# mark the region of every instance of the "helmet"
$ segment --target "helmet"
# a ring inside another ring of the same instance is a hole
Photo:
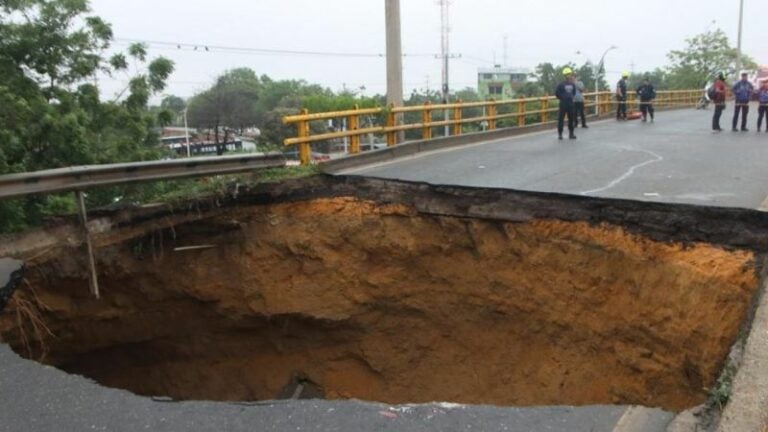
[[[573,74],[573,70],[569,67],[565,67],[562,72],[564,76],[565,75],[569,75]]]
[[[622,77],[628,78],[630,75],[631,74],[627,71],[623,71],[625,72],[622,72]]]

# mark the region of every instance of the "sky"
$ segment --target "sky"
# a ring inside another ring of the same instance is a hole
[[[221,72],[238,67],[247,67],[276,79],[301,79],[337,90],[345,88],[369,95],[386,92],[385,58],[385,27],[384,0],[196,0],[90,0],[93,12],[111,23],[116,40],[113,49],[125,49],[130,40],[168,42],[172,45],[150,44],[150,56],[166,56],[175,62],[176,67],[165,93],[188,97],[206,89]],[[583,64],[588,59],[596,62],[609,45],[619,46],[605,58],[609,82],[617,81],[621,71],[646,71],[665,65],[668,51],[685,47],[685,39],[711,29],[722,28],[736,45],[739,0],[644,0],[636,3],[604,0],[511,0],[451,0],[451,53],[462,56],[450,62],[450,85],[453,90],[476,86],[477,69],[506,61],[506,66],[532,68],[542,62]],[[412,89],[440,89],[441,63],[434,56],[440,52],[440,8],[437,0],[401,0],[405,93],[409,94]],[[743,51],[762,64],[768,64],[768,0],[745,0]],[[221,49],[212,47],[369,54],[373,57],[278,55]],[[106,94],[114,94],[126,87],[127,75],[101,79],[101,84]],[[504,37],[508,40],[505,57]]]

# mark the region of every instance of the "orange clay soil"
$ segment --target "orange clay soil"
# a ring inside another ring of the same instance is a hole
[[[16,296],[28,300],[55,337],[34,330],[23,312],[25,343],[12,305],[0,318],[0,335],[19,352],[91,378],[106,385],[148,395],[165,395],[183,399],[254,400],[286,397],[308,391],[330,398],[355,398],[393,403],[440,401],[503,405],[640,404],[680,410],[702,403],[736,337],[758,282],[751,252],[725,250],[704,244],[688,245],[661,243],[627,233],[619,227],[543,220],[523,224],[420,215],[401,205],[380,206],[350,198],[240,208],[221,216],[113,245],[103,237],[98,251],[103,300],[89,299],[81,253],[65,253],[30,268],[27,287]],[[174,253],[174,246],[216,245],[209,249]]]

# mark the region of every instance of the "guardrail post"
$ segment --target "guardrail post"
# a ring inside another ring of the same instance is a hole
[[[526,123],[525,113],[526,107],[526,102],[522,100],[517,103],[517,112],[518,114],[517,119],[518,127],[524,127]]]
[[[548,118],[548,114],[547,110],[548,110],[549,102],[547,97],[545,97],[540,99],[540,122],[543,123],[547,122]]]
[[[97,300],[100,296],[96,265],[90,233],[87,223],[87,212],[85,202],[85,197],[83,191],[76,191],[75,194],[78,206],[80,221],[86,249],[89,267],[89,283],[91,292]]]
[[[422,139],[427,140],[432,138],[432,129],[429,125],[432,121],[432,117],[431,113],[432,111],[430,108],[431,103],[428,101],[424,104],[424,108],[422,112],[422,125],[423,123],[422,132]]]
[[[453,125],[453,135],[457,136],[462,134],[463,130],[463,123],[461,123],[462,119],[462,106],[461,108],[462,100],[458,100],[455,103],[458,105],[454,107],[453,112],[453,119],[455,123]]]
[[[488,107],[488,114],[489,118],[490,118],[488,122],[489,126],[489,130],[497,130],[497,118],[496,120],[497,112],[497,106],[494,98],[490,98],[490,104]]]
[[[386,123],[387,129],[396,127],[396,119],[394,111],[394,104],[389,104],[388,109]],[[397,143],[397,133],[389,129],[386,133],[387,141],[387,147],[394,147]]]
[[[355,134],[355,135],[350,136],[350,154],[358,154],[360,151],[360,135]],[[359,114],[353,114],[348,117],[347,121],[348,123],[348,131],[358,132],[359,128]],[[353,109],[356,111],[359,110],[359,105],[355,104]]]
[[[598,94],[597,99],[597,106],[596,111],[598,116],[602,116],[604,113],[604,106],[603,108],[604,100],[604,95],[602,94]]]
[[[301,165],[306,166],[311,165],[311,143],[299,143],[299,154]],[[310,125],[308,120],[302,120],[298,122],[298,138],[306,138],[310,136]],[[308,109],[304,108],[301,112],[302,115],[308,115],[309,113]]]

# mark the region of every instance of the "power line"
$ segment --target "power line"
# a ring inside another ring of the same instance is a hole
[[[307,56],[337,57],[352,58],[386,58],[385,54],[379,53],[342,52],[326,51],[294,50],[270,48],[243,47],[227,46],[185,42],[176,42],[127,38],[118,38],[113,39],[119,43],[131,44],[138,43],[145,44],[151,47],[157,47],[174,50],[205,52],[221,52],[237,54],[266,55]],[[411,54],[405,53],[402,57],[426,57],[433,58],[435,54],[423,54],[417,53]]]

